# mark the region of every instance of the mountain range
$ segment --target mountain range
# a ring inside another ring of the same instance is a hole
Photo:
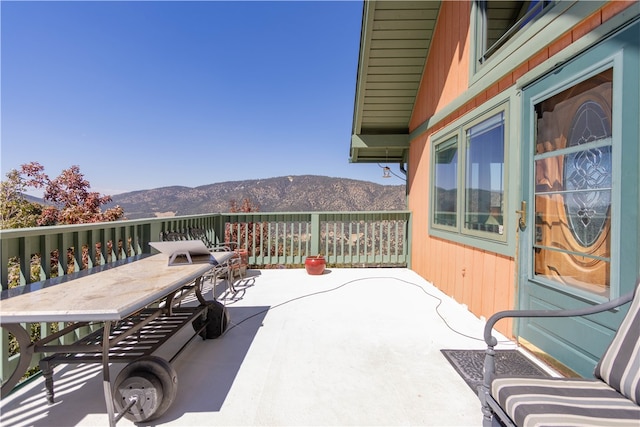
[[[230,212],[233,200],[239,207],[246,198],[259,212],[343,211],[406,210],[406,185],[382,185],[367,181],[312,175],[301,176],[287,176],[264,179],[233,181],[218,183],[195,187],[173,186],[123,193],[112,196],[112,202],[104,208],[119,205],[123,208],[127,219],[203,214],[217,212]]]

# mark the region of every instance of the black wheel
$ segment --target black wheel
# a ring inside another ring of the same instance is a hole
[[[177,374],[170,364],[162,358],[155,356],[145,356],[127,365],[118,375],[114,384],[114,404],[118,413],[122,413],[131,401],[136,400],[135,404],[124,413],[124,417],[135,422],[144,422],[158,418],[166,411],[175,399],[177,391]]]
[[[214,339],[220,336],[226,329],[229,322],[229,316],[228,311],[224,305],[217,301],[211,301],[206,304],[208,309],[200,316],[194,319],[192,323],[194,330],[197,331],[206,324],[206,327],[200,332],[200,336],[204,339]],[[204,318],[206,314],[206,321]]]

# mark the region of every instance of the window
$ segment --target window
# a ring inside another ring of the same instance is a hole
[[[434,204],[435,209],[434,218],[434,223],[440,225],[452,227],[457,226],[457,215],[458,157],[457,138],[454,137],[438,145],[435,150],[435,173]]]
[[[479,230],[492,233],[503,234],[504,147],[504,112],[500,113],[466,130],[467,161],[465,191],[465,228],[469,230]]]
[[[611,215],[613,176],[612,146],[613,88],[613,69],[607,69],[586,80],[535,104],[536,130],[534,206],[536,214],[536,236],[532,251],[536,277],[589,291],[604,296],[609,296],[611,261]]]
[[[481,0],[477,2],[478,13],[477,36],[478,61],[481,65],[520,31],[548,11],[554,2],[548,0],[512,1],[496,0],[498,1]]]
[[[457,126],[455,130],[434,143],[432,186],[432,229],[447,231],[460,235],[472,236],[505,242],[504,229],[506,114],[505,107],[500,107],[470,122]]]

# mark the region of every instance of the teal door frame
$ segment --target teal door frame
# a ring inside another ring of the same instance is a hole
[[[535,124],[534,105],[609,68],[613,69],[612,149],[611,236],[610,292],[608,298],[612,299],[633,289],[640,270],[638,243],[640,239],[639,199],[640,176],[638,172],[640,136],[640,61],[639,57],[640,21],[636,20],[607,39],[597,44],[523,89],[521,138],[522,144],[522,196],[527,205],[528,226],[519,235],[518,287],[518,306],[522,309],[573,309],[600,302],[607,298],[538,277],[534,274],[533,245],[536,234],[533,192],[534,174]],[[623,312],[610,312],[599,315],[575,319],[554,319],[520,320],[517,329],[518,335],[581,375],[590,378],[596,363],[604,351],[621,320]]]

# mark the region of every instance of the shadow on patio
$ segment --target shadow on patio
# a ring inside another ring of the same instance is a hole
[[[472,426],[482,424],[479,399],[442,355],[440,349],[484,349],[482,334],[484,323],[409,269],[329,269],[322,276],[308,276],[304,269],[254,270],[235,296],[224,293],[223,284],[218,285],[219,298],[229,306],[231,325],[220,339],[203,341],[199,337],[172,363],[178,374],[178,395],[168,411],[150,425],[197,426],[244,425],[249,426],[338,425],[397,425]],[[102,388],[101,371],[99,365],[58,366],[55,377],[56,403],[47,407],[42,377],[2,400],[0,424],[4,426],[92,426],[108,424]],[[159,355],[168,359],[193,331],[186,328],[160,350]],[[112,381],[124,365],[112,365]],[[498,334],[502,348],[515,348]],[[117,426],[135,425],[123,418]]]

